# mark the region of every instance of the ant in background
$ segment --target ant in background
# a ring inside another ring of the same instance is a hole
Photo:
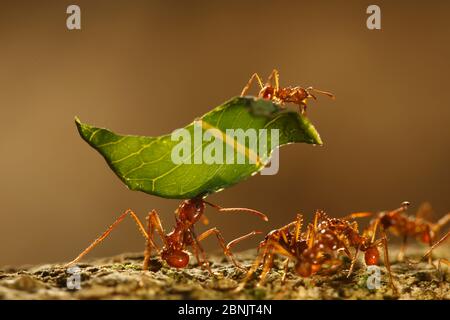
[[[220,212],[225,212],[240,211],[249,213],[257,216],[267,222],[268,220],[267,216],[256,210],[244,208],[223,208],[206,201],[200,197],[196,197],[182,202],[175,212],[175,226],[172,231],[166,234],[162,226],[158,213],[154,209],[147,215],[147,228],[146,230],[137,216],[132,210],[128,209],[99,237],[93,242],[72,261],[65,266],[71,265],[77,262],[107,237],[116,226],[128,215],[135,221],[140,232],[147,240],[144,258],[143,270],[147,270],[149,265],[151,255],[153,248],[157,252],[161,259],[167,262],[169,266],[176,268],[183,268],[187,266],[189,262],[189,255],[186,249],[190,245],[198,262],[201,266],[205,265],[209,272],[211,272],[205,253],[199,242],[211,235],[216,236],[225,256],[229,258],[236,267],[242,268],[234,258],[231,248],[241,241],[261,232],[254,231],[236,239],[226,244],[220,232],[217,228],[212,228],[197,236],[194,230],[194,226],[200,219],[204,224],[208,224],[208,221],[204,214],[206,204],[216,209]],[[163,242],[163,247],[159,248],[154,241],[154,236],[155,230]]]
[[[289,86],[284,88],[279,86],[279,74],[278,70],[274,69],[264,85],[260,77],[257,73],[253,74],[246,85],[241,92],[241,96],[244,96],[248,91],[251,85],[254,81],[256,79],[260,88],[258,95],[258,98],[268,99],[280,105],[284,105],[286,103],[293,103],[298,105],[301,114],[306,113],[306,107],[307,99],[312,98],[317,100],[316,96],[313,93],[323,94],[333,99],[336,97],[332,93],[312,88],[313,87],[304,88],[297,86],[293,87]]]
[[[349,219],[367,216],[367,213],[355,213],[343,218],[329,218],[324,211],[316,211],[313,222],[307,225],[306,232],[302,232],[303,222],[303,216],[298,214],[296,220],[278,229],[269,232],[263,241],[259,244],[257,257],[238,289],[241,290],[262,263],[262,270],[258,284],[263,284],[268,273],[273,267],[275,255],[280,255],[286,257],[283,263],[284,269],[282,281],[284,281],[291,259],[295,264],[294,269],[297,274],[303,277],[308,277],[319,272],[330,273],[334,272],[343,264],[339,256],[343,251],[352,261],[348,276],[351,274],[359,252],[365,252],[365,259],[366,265],[376,265],[379,261],[379,255],[378,246],[382,245],[384,249],[384,262],[389,275],[389,282],[395,292],[396,290],[392,276],[388,255],[387,239],[385,233],[381,239],[375,240],[374,236],[370,237],[364,233],[360,236],[357,221],[350,222]],[[352,256],[349,248],[355,248],[356,253]]]
[[[415,216],[410,216],[406,214],[407,210],[410,205],[409,201],[404,201],[399,208],[391,211],[383,211],[377,214],[376,218],[371,221],[368,228],[372,230],[375,233],[379,225],[382,229],[402,238],[402,244],[398,256],[398,261],[403,261],[404,259],[406,248],[408,238],[415,238],[424,243],[432,247],[438,233],[450,220],[450,213],[447,214],[435,223],[429,222],[426,218],[432,214],[432,209],[429,203],[423,203],[419,208]],[[431,254],[432,250],[427,254],[430,264],[432,259]]]

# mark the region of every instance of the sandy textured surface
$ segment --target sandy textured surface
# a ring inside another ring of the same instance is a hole
[[[151,271],[142,271],[142,254],[124,254],[110,258],[92,259],[78,265],[80,269],[80,290],[67,289],[67,279],[71,276],[61,264],[50,264],[18,268],[8,267],[0,268],[0,299],[450,299],[449,271],[445,266],[442,272],[424,262],[412,267],[405,263],[394,263],[392,268],[399,293],[395,294],[388,285],[385,269],[381,266],[381,288],[372,290],[367,288],[368,273],[364,265],[359,264],[351,278],[346,277],[345,269],[332,275],[319,275],[309,278],[300,278],[289,271],[285,284],[281,283],[282,269],[276,268],[270,273],[264,286],[257,287],[255,280],[250,281],[244,289],[237,293],[235,289],[244,275],[244,271],[234,268],[224,257],[211,255],[210,259],[214,275],[210,275],[207,271],[193,265],[181,270],[171,269],[156,258],[152,260]],[[246,266],[250,265],[254,256],[253,250],[237,254],[238,259]],[[436,256],[445,256],[449,251],[447,246],[436,252]],[[281,267],[281,261],[277,260],[277,266]]]

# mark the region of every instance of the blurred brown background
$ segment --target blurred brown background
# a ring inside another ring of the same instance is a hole
[[[164,1],[1,1],[0,13],[0,106],[1,110],[0,161],[1,188],[0,265],[63,261],[71,259],[130,206],[143,217],[153,207],[160,212],[167,229],[173,225],[173,212],[179,202],[127,190],[98,154],[79,137],[73,121],[75,114],[87,122],[127,134],[158,135],[168,133],[239,93],[251,74],[256,71],[265,76],[275,67],[280,70],[282,84],[311,85],[335,93],[338,99],[334,102],[324,97],[310,104],[309,114],[325,142],[325,146],[293,145],[282,148],[280,170],[277,176],[258,176],[209,198],[212,202],[225,206],[243,206],[262,210],[270,216],[270,223],[263,223],[251,216],[219,214],[208,208],[211,224],[220,228],[228,240],[254,229],[269,230],[291,221],[298,210],[311,215],[316,208],[323,208],[333,215],[341,216],[352,211],[395,208],[405,199],[413,203],[412,214],[422,201],[429,200],[435,208],[436,218],[450,210],[450,141],[450,102],[449,87],[450,27],[448,19],[450,3],[445,1],[414,1],[376,2],[382,9],[382,31],[370,31],[366,27],[368,1]],[[144,242],[129,219],[90,255],[97,256],[143,250]],[[66,6],[76,3],[82,8],[82,31],[66,30]],[[255,246],[260,237],[242,244],[242,249]],[[212,237],[205,245],[208,250],[218,250]]]

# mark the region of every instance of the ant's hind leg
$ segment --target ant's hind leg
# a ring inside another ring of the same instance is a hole
[[[251,77],[248,82],[244,87],[242,91],[240,96],[242,97],[243,96],[247,93],[251,85],[255,79],[258,81],[258,84],[261,90],[263,88],[263,84],[261,79],[257,73],[254,73]]]
[[[84,256],[89,253],[92,249],[104,240],[118,224],[124,220],[124,219],[128,214],[134,220],[137,225],[138,229],[143,236],[147,239],[150,239],[144,227],[135,213],[130,209],[128,209],[116,219],[116,221],[100,236],[94,241],[84,250],[73,260],[64,266],[67,267],[77,262]]]

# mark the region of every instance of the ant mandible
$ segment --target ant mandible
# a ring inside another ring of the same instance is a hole
[[[299,86],[291,87],[280,87],[279,82],[279,74],[278,70],[274,69],[264,85],[260,77],[257,73],[253,74],[246,85],[241,92],[241,96],[245,96],[254,80],[256,79],[260,88],[258,98],[268,99],[282,106],[286,103],[293,103],[298,105],[301,114],[306,113],[306,107],[307,99],[312,98],[316,100],[318,98],[312,93],[317,93],[322,94],[334,99],[335,97],[332,93],[316,89],[312,87],[304,88]]]
[[[153,248],[157,252],[161,259],[167,262],[169,266],[176,268],[183,268],[187,266],[189,262],[189,255],[186,249],[188,246],[192,247],[199,265],[205,265],[209,272],[211,272],[205,253],[199,242],[211,235],[215,235],[224,253],[233,263],[237,267],[242,268],[234,258],[231,248],[241,241],[261,232],[257,231],[253,231],[226,244],[220,232],[217,228],[212,228],[197,236],[194,230],[194,225],[200,220],[205,224],[209,223],[204,215],[205,205],[208,205],[216,209],[220,212],[227,212],[240,211],[249,213],[257,216],[268,222],[267,216],[256,210],[245,208],[224,208],[208,202],[201,197],[197,197],[182,202],[175,212],[175,226],[172,231],[166,234],[162,226],[162,223],[156,210],[152,210],[147,217],[147,230],[143,225],[135,213],[130,209],[126,210],[104,233],[93,242],[74,259],[65,266],[69,266],[77,262],[107,237],[116,226],[128,215],[136,222],[138,229],[147,241],[144,257],[143,269],[147,271],[149,264],[151,255]],[[161,239],[163,244],[162,248],[158,247],[153,238],[155,231]]]

